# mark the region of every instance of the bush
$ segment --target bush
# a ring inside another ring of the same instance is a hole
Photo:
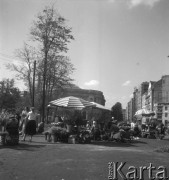
[[[165,147],[160,147],[155,150],[157,152],[165,152],[169,153],[169,146],[163,146]]]
[[[54,135],[58,141],[64,142],[68,142],[69,133],[67,132],[65,128],[57,127],[55,126],[53,126],[46,131],[47,132],[52,135]]]

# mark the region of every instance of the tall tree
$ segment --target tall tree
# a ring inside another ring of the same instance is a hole
[[[57,13],[53,6],[51,7],[47,7],[38,15],[36,20],[33,23],[32,29],[31,30],[32,40],[36,41],[39,44],[40,50],[42,53],[43,67],[42,65],[43,73],[43,92],[42,101],[43,99],[42,106],[42,113],[43,121],[45,116],[46,97],[47,77],[48,72],[49,70],[48,66],[49,62],[51,59],[50,57],[54,54],[55,58],[59,53],[66,53],[68,49],[67,45],[70,41],[74,39],[72,35],[71,34],[71,28],[67,27],[65,24],[65,20],[62,16]]]
[[[113,116],[115,120],[119,121],[123,121],[122,107],[121,103],[119,102],[118,102],[111,108],[112,112],[112,116]]]
[[[71,35],[72,29],[66,25],[66,21],[61,15],[57,13],[53,6],[51,7],[45,7],[45,9],[37,15],[37,18],[33,22],[30,33],[32,42],[31,47],[25,44],[23,49],[17,50],[17,57],[23,60],[23,64],[19,65],[8,65],[9,68],[17,72],[20,79],[24,80],[32,97],[32,89],[33,67],[33,63],[35,59],[37,62],[36,67],[36,102],[39,103],[41,102],[41,107],[43,119],[44,121],[45,113],[45,108],[47,100],[52,97],[52,93],[57,87],[61,87],[66,84],[70,84],[73,80],[70,76],[73,72],[74,68],[70,60],[66,55],[68,48],[68,44],[75,38]]]

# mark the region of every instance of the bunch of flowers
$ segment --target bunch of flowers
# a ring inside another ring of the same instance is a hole
[[[0,113],[0,125],[3,126],[4,126],[7,121],[9,118],[11,114],[12,113],[10,113],[7,111],[6,110],[2,110]]]

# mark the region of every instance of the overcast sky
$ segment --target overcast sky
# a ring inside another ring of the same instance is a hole
[[[127,103],[130,99],[133,92],[134,87],[145,81],[156,81],[160,79],[162,75],[169,74],[169,58],[166,57],[169,55],[169,0],[0,0],[0,81],[3,78],[13,78],[14,74],[5,69],[4,64],[13,60],[14,53],[15,49],[22,48],[24,41],[28,41],[31,24],[38,12],[42,11],[45,5],[54,4],[60,14],[67,19],[67,24],[72,28],[75,39],[69,46],[68,56],[69,56],[76,69],[73,76],[75,83],[82,88],[89,89],[94,89],[102,91],[106,99],[106,106],[111,107],[117,102],[121,102],[124,109]],[[23,89],[22,83],[17,83],[18,86]]]

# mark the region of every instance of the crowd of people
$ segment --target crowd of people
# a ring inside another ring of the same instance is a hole
[[[77,135],[77,137],[83,141],[85,137],[89,137],[94,140],[117,140],[124,141],[124,139],[130,140],[134,138],[137,139],[142,136],[141,133],[145,131],[145,132],[149,132],[151,128],[155,127],[153,128],[158,131],[157,132],[161,134],[164,133],[165,128],[163,124],[159,122],[158,126],[154,121],[150,121],[148,125],[147,125],[143,123],[140,127],[139,123],[133,123],[135,122],[129,123],[123,122],[119,123],[113,118],[108,122],[103,124],[99,124],[96,120],[86,121],[86,123],[82,125],[79,126],[79,124],[75,119],[75,123],[71,129],[67,126],[67,120],[58,116],[48,129],[43,133],[45,136],[46,140],[50,140],[52,136],[52,135],[57,136],[58,139],[64,139],[64,143],[65,142],[67,141],[69,136],[73,135]],[[15,118],[13,118],[12,123],[14,124],[14,121],[17,120],[15,123],[18,127],[18,132],[21,137],[21,141],[25,141],[28,136],[29,138],[30,143],[31,142],[34,135],[38,132],[39,124],[42,125],[42,133],[44,129],[44,123],[39,123],[38,115],[36,112],[34,107],[28,108],[30,107],[25,107],[21,113],[15,112],[10,112],[11,116],[12,117],[15,115]],[[7,124],[6,125],[2,123],[0,124],[7,128]],[[8,121],[8,124],[12,122]],[[6,118],[2,118],[0,119],[4,119]]]
[[[18,112],[20,111],[13,110],[15,109],[8,111],[10,110],[1,112],[0,123],[1,131],[6,131],[10,133],[12,132],[12,129],[17,129],[17,130],[14,135],[18,135],[17,134],[22,136],[22,141],[25,141],[26,137],[29,136],[29,140],[31,143],[33,135],[35,135],[37,131],[38,121],[38,115],[35,111],[35,109],[34,107],[28,108],[30,107],[25,107],[21,113]]]

